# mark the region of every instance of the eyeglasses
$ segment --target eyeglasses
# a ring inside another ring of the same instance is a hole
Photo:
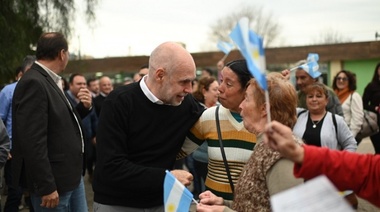
[[[336,77],[337,81],[348,81],[348,78],[346,77],[337,77],[337,79]]]

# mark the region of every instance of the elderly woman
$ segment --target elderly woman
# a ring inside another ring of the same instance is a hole
[[[209,191],[204,192],[200,196],[200,205],[197,206],[197,211],[251,211],[271,211],[270,196],[274,194],[299,184],[303,183],[303,179],[295,179],[293,175],[293,163],[286,159],[281,158],[280,154],[266,146],[262,141],[262,134],[264,131],[264,127],[267,121],[267,116],[270,115],[271,119],[279,121],[289,127],[293,127],[296,121],[297,94],[292,84],[281,76],[281,74],[271,73],[267,77],[270,105],[270,114],[267,113],[264,91],[258,85],[257,80],[251,80],[247,88],[244,101],[240,104],[241,112],[244,122],[244,126],[251,132],[257,135],[257,143],[251,156],[244,168],[239,178],[237,183],[233,202],[224,200]],[[231,209],[226,206],[231,206]]]
[[[294,134],[298,137],[302,138],[307,144],[318,146],[327,147],[331,149],[341,150],[345,150],[353,152],[357,150],[357,144],[353,135],[342,117],[331,113],[326,110],[326,106],[328,103],[328,92],[325,86],[322,83],[316,82],[307,87],[305,90],[306,96],[306,102],[308,110],[303,110],[299,111],[297,121],[293,129]]]
[[[361,126],[363,122],[363,115],[364,117],[363,108],[363,103],[360,94],[356,92],[356,79],[354,75],[350,72],[345,70],[340,70],[334,78],[333,83],[333,88],[339,99],[342,105],[344,115],[344,119],[346,123],[351,131],[354,137],[355,137],[361,129]]]
[[[237,60],[227,63],[221,72],[221,82],[219,86],[219,101],[221,105],[217,107],[212,107],[207,109],[192,128],[185,142],[182,150],[188,154],[204,142],[208,142],[208,154],[209,158],[208,165],[208,171],[205,183],[206,189],[210,190],[225,199],[232,200],[233,196],[233,188],[244,166],[250,157],[253,149],[256,143],[256,136],[248,131],[244,128],[243,120],[240,114],[241,111],[239,107],[244,98],[246,85],[252,77],[249,71],[245,60]],[[221,133],[221,138],[222,145],[220,145],[216,122],[220,125]],[[222,157],[221,151],[225,152],[226,160]],[[217,122],[216,114],[218,114],[219,119]]]

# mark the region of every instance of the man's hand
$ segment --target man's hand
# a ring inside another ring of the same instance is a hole
[[[59,202],[59,196],[57,191],[54,191],[53,193],[46,195],[42,196],[42,202],[40,206],[43,207],[50,208],[54,208],[58,206]]]
[[[291,71],[287,69],[283,70],[281,73],[284,77],[285,79],[289,80],[290,79]]]
[[[92,105],[92,96],[90,92],[87,88],[81,88],[78,93],[77,96],[77,97],[80,101],[81,102],[83,103],[84,107],[89,109]]]
[[[221,71],[224,67],[224,62],[225,61],[221,60],[217,62],[217,67],[218,71]]]
[[[172,170],[171,172],[175,177],[178,180],[184,185],[187,186],[189,186],[193,180],[193,175],[190,173],[184,170]]]

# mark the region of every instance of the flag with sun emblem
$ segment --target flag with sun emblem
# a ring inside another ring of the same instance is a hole
[[[246,60],[248,68],[251,73],[257,81],[263,90],[267,90],[266,74],[265,71],[266,70],[265,63],[265,55],[263,45],[263,41],[261,37],[251,30],[249,28],[248,18],[243,17],[232,30],[229,36],[235,43],[242,55]]]
[[[166,175],[164,181],[164,202],[165,212],[180,212],[189,211],[191,202],[193,197],[192,193],[181,183],[168,171],[166,171]]]

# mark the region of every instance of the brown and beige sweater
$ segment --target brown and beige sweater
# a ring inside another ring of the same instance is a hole
[[[263,136],[259,136],[258,141],[250,158],[244,168],[240,176],[235,189],[235,194],[232,208],[237,211],[249,211],[262,212],[271,211],[270,196],[275,192],[276,193],[294,186],[303,183],[303,179],[296,179],[293,175],[293,163],[281,157],[279,153],[271,149],[261,141]],[[296,138],[295,142],[299,142]],[[224,211],[229,211],[228,209]]]

